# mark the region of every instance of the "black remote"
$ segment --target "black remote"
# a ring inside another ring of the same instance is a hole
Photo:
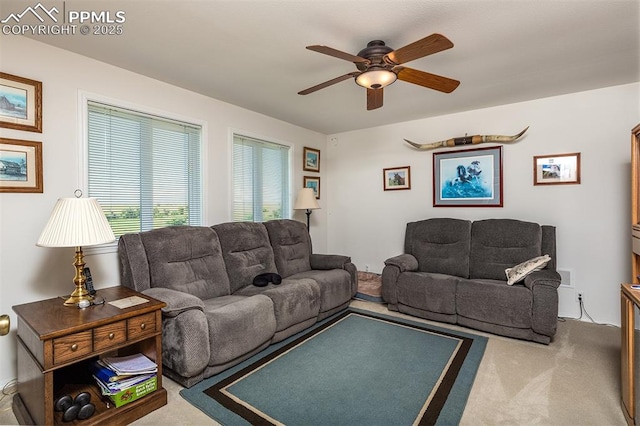
[[[83,271],[83,273],[85,277],[85,286],[90,295],[94,295],[96,294],[96,290],[94,288],[93,282],[91,274],[89,267],[85,267]]]

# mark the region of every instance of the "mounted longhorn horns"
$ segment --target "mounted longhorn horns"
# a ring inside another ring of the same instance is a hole
[[[404,139],[408,143],[417,149],[422,150],[426,150],[435,149],[441,147],[452,147],[472,144],[491,143],[509,143],[513,142],[519,138],[528,130],[529,126],[528,126],[518,134],[512,136],[498,135],[479,135],[459,137],[432,143],[420,144]]]

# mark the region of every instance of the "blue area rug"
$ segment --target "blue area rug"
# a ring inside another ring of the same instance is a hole
[[[487,338],[355,309],[350,309],[316,324],[312,328],[272,346],[241,364],[180,392],[182,397],[217,421],[225,425],[270,424],[301,425],[399,425],[425,424],[453,425],[459,423],[487,342]]]

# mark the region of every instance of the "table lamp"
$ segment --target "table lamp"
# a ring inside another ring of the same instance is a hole
[[[321,208],[320,207],[315,197],[313,188],[303,188],[298,191],[296,202],[295,201],[294,210],[306,210],[307,220],[307,228],[309,228],[310,221],[310,217],[312,210]]]
[[[76,270],[74,279],[75,289],[63,304],[67,306],[75,306],[82,301],[92,301],[93,297],[87,290],[85,284],[85,278],[83,270],[85,265],[83,258],[82,247],[97,245],[113,242],[115,237],[101,207],[95,198],[82,198],[82,192],[77,189],[75,198],[60,198],[55,205],[48,222],[41,234],[36,245],[43,247],[75,247],[75,260],[73,264]]]

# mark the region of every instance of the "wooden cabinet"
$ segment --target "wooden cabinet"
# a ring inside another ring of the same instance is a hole
[[[632,249],[632,276],[631,278],[633,283],[639,283],[640,267],[640,123],[631,131],[631,201]]]
[[[166,404],[168,395],[162,385],[162,346],[161,309],[164,303],[124,287],[113,287],[97,291],[97,299],[105,298],[106,303],[82,309],[64,306],[64,300],[57,298],[14,306],[18,319],[18,393],[14,396],[13,410],[20,424],[62,424],[62,413],[53,411],[56,398],[66,394],[74,396],[83,391],[89,392],[96,409],[93,416],[78,423],[89,425],[100,424],[127,424]],[[132,403],[116,408],[102,397],[89,372],[89,364],[102,356],[122,356],[135,353],[143,353],[158,364],[157,390]],[[148,302],[122,309],[107,303],[132,296],[141,296]]]
[[[636,417],[640,414],[638,405],[640,389],[636,389],[637,377],[640,377],[638,369],[640,367],[636,361],[640,356],[636,348],[637,343],[635,338],[637,333],[635,329],[635,311],[640,305],[640,290],[632,289],[630,284],[622,284],[621,291],[621,401],[624,414],[628,424],[632,425],[636,424]],[[640,124],[632,129],[631,137],[631,230],[632,250],[631,254],[632,272],[631,283],[639,283],[640,267]]]

